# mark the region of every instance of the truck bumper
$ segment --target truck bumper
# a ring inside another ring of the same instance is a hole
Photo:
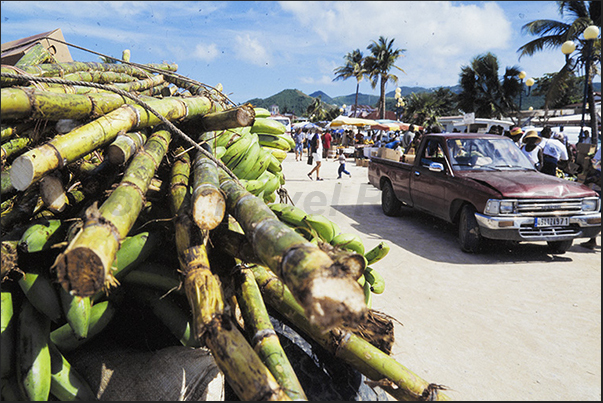
[[[598,212],[586,215],[571,216],[569,220],[569,226],[535,227],[535,217],[494,217],[485,215],[478,213],[475,214],[479,227],[481,235],[486,238],[501,240],[526,241],[558,241],[569,240],[577,238],[590,238],[595,236],[601,232],[601,213]]]

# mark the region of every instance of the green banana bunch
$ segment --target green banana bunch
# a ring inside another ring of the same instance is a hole
[[[364,256],[364,245],[361,239],[358,235],[351,233],[344,233],[342,232],[332,238],[330,242],[331,245],[340,247],[340,248],[356,252]]]
[[[223,147],[227,148],[245,134],[249,134],[251,132],[251,128],[248,126],[224,130],[221,132],[216,133],[215,141],[211,142],[214,148],[219,147]]]
[[[86,297],[84,298],[72,295],[62,287],[60,287],[59,293],[63,312],[68,324],[69,324],[75,335],[79,339],[87,338],[89,325],[91,309],[92,305],[90,297]]]
[[[234,166],[244,157],[245,153],[250,146],[254,140],[256,135],[252,133],[248,133],[241,136],[234,142],[228,146],[224,154],[221,159],[224,164],[230,169]]]
[[[76,371],[53,343],[49,343],[49,347],[51,362],[51,376],[50,393],[60,401],[92,401],[97,400],[95,394],[90,387],[85,379]]]
[[[263,189],[264,193],[264,195],[269,195],[275,192],[280,186],[280,181],[279,177],[272,173],[268,171],[267,171],[262,175],[265,175],[269,177],[269,178],[265,185]],[[259,179],[263,177],[258,178]]]
[[[234,165],[230,170],[240,179],[257,179],[256,172],[257,174],[256,165],[258,160],[260,156],[261,147],[258,141],[254,141],[257,135],[253,134],[254,138],[251,144],[243,153],[241,157]]]
[[[371,291],[376,294],[383,294],[385,287],[385,281],[381,274],[379,273],[371,267],[367,266],[365,269],[363,277],[364,276],[367,283],[370,284]]]
[[[249,180],[240,180],[245,186],[246,190],[253,194],[253,195],[258,196],[264,191],[264,188],[271,176],[266,175],[262,175],[261,178]]]
[[[309,225],[304,220],[307,214],[304,210],[300,208],[290,204],[282,203],[272,203],[267,205],[279,219],[293,227],[300,227],[310,229]]]
[[[12,293],[9,291],[1,291],[1,337],[0,342],[1,354],[0,358],[1,362],[0,369],[1,377],[5,378],[9,376],[13,370],[14,358],[15,328],[16,318],[14,314]]]
[[[251,132],[256,133],[282,134],[286,133],[286,127],[280,122],[276,120],[268,118],[258,117],[256,116],[255,120],[251,128]]]
[[[21,391],[28,400],[35,401],[48,400],[51,386],[51,359],[49,349],[50,320],[43,314],[38,311],[28,300],[24,299],[19,313],[18,324],[17,349],[17,377]]]
[[[307,214],[303,219],[306,224],[315,231],[318,237],[322,240],[327,243],[331,243],[335,236],[335,228],[331,220],[320,214]]]
[[[388,254],[390,250],[390,246],[385,241],[381,241],[377,246],[370,250],[364,255],[367,260],[367,265],[374,264],[382,259]]]
[[[295,147],[295,143],[293,141],[293,148],[288,140],[289,136],[277,134],[259,132],[261,133],[257,133],[259,140],[260,145],[267,147],[274,148],[282,150],[286,152],[290,150]]]
[[[33,269],[23,274],[25,275],[17,282],[27,298],[32,305],[49,319],[57,323],[62,316],[62,310],[57,291],[51,280],[37,269]]]
[[[282,167],[280,161],[271,153],[269,153],[267,170],[272,173],[275,174],[282,171]]]

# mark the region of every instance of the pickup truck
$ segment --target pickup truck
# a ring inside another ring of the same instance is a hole
[[[508,137],[489,134],[459,133],[436,133],[423,136],[414,155],[403,154],[400,161],[372,156],[368,166],[369,183],[381,190],[381,202],[384,215],[397,216],[403,205],[424,212],[458,226],[458,241],[463,252],[475,253],[480,252],[483,239],[519,241],[546,241],[552,253],[562,254],[569,249],[576,238],[590,238],[596,236],[601,230],[600,198],[596,192],[582,184],[542,173],[537,171],[520,149]]]

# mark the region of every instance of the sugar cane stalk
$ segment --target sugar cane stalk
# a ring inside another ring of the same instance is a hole
[[[164,130],[159,130],[150,137],[145,146],[131,161],[119,185],[98,210],[94,205],[87,210],[84,227],[69,244],[65,251],[58,256],[54,264],[59,282],[64,289],[78,296],[87,297],[115,283],[110,269],[120,244],[134,224],[144,204],[143,198],[153,175],[167,151],[171,137],[170,133]]]
[[[254,349],[292,400],[307,400],[305,393],[281,345],[278,337],[272,325],[258,286],[251,270],[243,265],[238,265],[234,273],[234,281],[237,300],[244,320],[246,329]]]
[[[312,324],[307,318],[302,307],[296,302],[288,288],[270,271],[259,265],[250,266],[266,302],[318,343],[337,357],[343,360],[357,369],[369,378],[375,381],[387,380],[384,382],[379,382],[380,386],[393,396],[400,400],[422,400],[429,398],[436,400],[450,400],[446,395],[438,391],[439,387],[425,381],[399,363],[392,357],[375,347],[365,340],[353,334],[340,328],[335,328],[326,333],[321,329]]]
[[[184,277],[184,290],[193,313],[193,327],[195,336],[209,347],[219,367],[235,392],[241,400],[290,400],[273,376],[247,342],[245,338],[224,314],[224,304],[222,290],[218,276],[213,274],[210,269],[205,242],[207,238],[207,231],[202,231],[194,225],[189,215],[190,207],[190,195],[188,191],[188,180],[190,173],[190,158],[187,153],[180,153],[180,157],[173,162],[171,176],[171,188],[170,207],[175,217],[174,223],[176,244],[181,272]]]
[[[327,254],[277,218],[264,201],[251,194],[220,171],[221,188],[226,196],[227,211],[238,221],[257,255],[289,288],[297,300],[304,308],[311,321],[327,330],[344,322],[353,323],[360,322],[367,313],[362,287],[346,273],[346,268],[343,264],[334,262]]]
[[[48,51],[45,46],[40,43],[34,44],[34,46],[27,50],[25,54],[15,63],[15,67],[22,68],[31,65],[37,65],[43,63],[47,61],[54,61],[53,57]]]
[[[64,135],[55,137],[47,143],[21,155],[13,162],[11,170],[11,180],[16,190],[23,190],[49,172],[59,168],[68,163],[73,162],[96,149],[113,141],[119,133],[156,125],[160,123],[159,118],[145,110],[141,105],[124,105],[123,106],[89,123],[79,127]],[[207,113],[212,110],[213,105],[207,98],[201,97],[194,98],[168,99],[149,101],[148,105],[169,121],[177,119],[189,118],[196,115]]]

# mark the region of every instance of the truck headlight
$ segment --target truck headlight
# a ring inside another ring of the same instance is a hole
[[[503,200],[491,199],[487,201],[484,213],[488,215],[513,214],[515,211],[516,200]]]
[[[499,214],[500,200],[491,199],[487,201],[484,213],[488,215],[497,215]]]
[[[587,212],[591,212],[598,211],[598,207],[599,199],[597,198],[590,198],[586,199],[583,199],[582,204],[582,211]]]

